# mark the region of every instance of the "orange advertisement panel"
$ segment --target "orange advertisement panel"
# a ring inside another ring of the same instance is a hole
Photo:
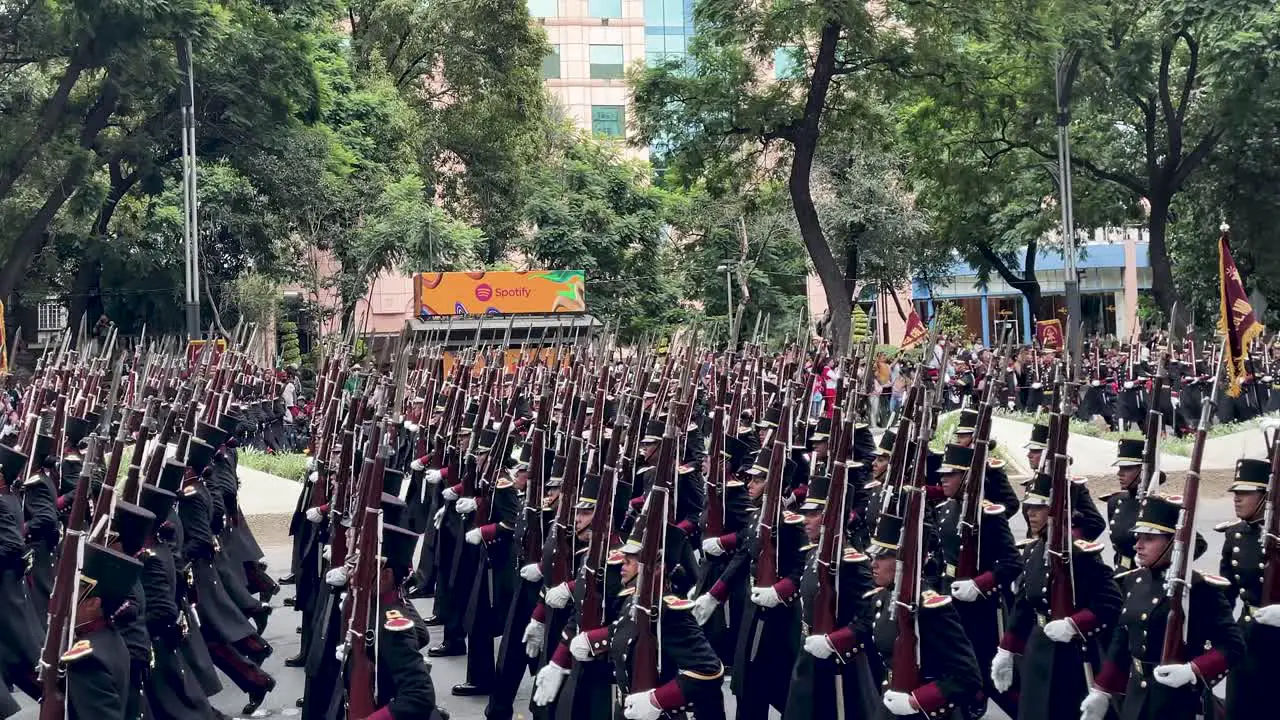
[[[585,273],[579,270],[517,272],[511,271],[442,272],[419,273],[413,276],[418,317],[459,315],[585,313]]]

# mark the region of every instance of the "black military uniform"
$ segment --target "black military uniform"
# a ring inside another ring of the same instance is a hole
[[[700,595],[709,591],[727,567],[739,542],[739,534],[749,529],[752,517],[749,493],[739,474],[749,468],[753,461],[753,456],[748,454],[748,445],[741,438],[743,433],[750,433],[750,428],[739,428],[738,436],[726,436],[724,448],[726,478],[724,484],[724,523],[721,533],[702,542],[703,558],[695,594]],[[719,606],[701,627],[724,664],[731,664],[736,643],[736,630],[739,625],[745,598],[745,585],[738,587],[738,596]]]
[[[212,720],[215,716],[204,690],[182,652],[182,644],[188,633],[188,624],[179,609],[175,560],[171,546],[160,538],[158,522],[138,558],[142,561],[141,581],[145,596],[145,624],[150,637],[154,658],[145,691],[151,716],[158,720],[184,720],[188,718]],[[140,505],[150,511],[158,520],[169,517],[177,498],[173,493],[153,485],[143,485],[140,489]]]
[[[819,544],[811,543],[802,548],[808,557],[800,586],[802,652],[798,652],[792,672],[784,717],[816,718],[837,717],[842,708],[846,717],[873,717],[878,711],[880,698],[863,643],[867,636],[858,637],[858,623],[866,618],[867,593],[874,587],[868,556],[843,543],[834,545],[840,555],[836,569],[836,629],[826,635],[815,635],[814,624],[820,573],[827,571],[820,563]],[[840,532],[844,531],[847,503],[843,509],[826,508],[832,479],[825,474],[811,477],[808,496],[799,509],[804,514],[838,511]],[[845,476],[860,486],[862,481],[852,470]],[[851,462],[854,471],[859,463]],[[812,643],[816,650],[808,649]]]
[[[30,553],[29,589],[32,601],[42,624],[47,622],[47,614],[39,611],[47,608],[53,585],[57,549],[60,538],[57,503],[58,489],[51,475],[59,463],[53,437],[39,434],[36,439],[34,451],[37,472],[26,479],[23,485],[23,513],[25,522],[27,546]]]
[[[1168,563],[1164,558],[1155,568],[1141,567],[1131,572],[1132,577],[1125,578],[1127,591],[1120,619],[1112,638],[1105,660],[1086,705],[1105,706],[1100,694],[1124,695],[1120,720],[1189,720],[1204,712],[1203,694],[1225,676],[1228,670],[1239,662],[1243,652],[1243,641],[1224,593],[1230,583],[1224,578],[1194,572],[1190,592],[1185,665],[1160,666],[1164,636],[1169,610],[1165,586]],[[1180,498],[1151,494],[1146,497],[1133,532],[1172,536],[1180,511]],[[1190,680],[1185,686],[1170,687],[1157,680],[1158,667],[1168,667]],[[1099,716],[1087,711],[1081,715],[1089,720]]]
[[[522,639],[524,631],[538,602],[541,589],[541,569],[537,568],[537,580],[527,580],[517,572],[511,601],[508,606],[497,658],[497,667],[494,681],[485,710],[485,717],[491,720],[511,720],[514,714],[514,700],[523,677],[536,671],[536,658],[529,657]],[[527,557],[521,552],[531,523],[540,523],[544,536],[555,512],[545,505],[536,509],[522,507],[510,542],[513,554],[512,570],[538,566],[541,556]],[[527,472],[532,446],[526,442],[521,460],[513,470],[517,473]],[[544,459],[546,471],[550,469],[552,458],[549,454]],[[517,503],[523,507],[523,493],[519,493]]]
[[[389,524],[383,526],[382,550],[393,581],[390,587],[384,584],[377,605],[379,622],[377,643],[366,647],[372,653],[376,653],[378,710],[364,720],[440,720],[443,716],[437,708],[434,689],[429,670],[421,654],[424,627],[415,618],[417,613],[410,609],[399,588],[411,571],[418,535],[404,528]]]
[[[145,689],[148,683],[153,656],[152,646],[146,623],[145,593],[138,573],[125,601],[133,606],[127,613],[117,611],[113,620],[129,652],[129,682],[126,700],[126,717],[131,719],[149,716],[145,694]],[[156,516],[145,508],[121,500],[116,503],[113,519],[113,528],[116,533],[116,542],[114,546],[127,556],[137,559],[156,523]]]
[[[1077,538],[1095,542],[1106,531],[1107,525],[1088,490],[1086,478],[1073,478],[1070,490],[1070,500],[1072,511],[1072,528]],[[1049,426],[1038,422],[1032,427],[1031,440],[1023,448],[1040,456],[1047,447],[1049,436]],[[1032,472],[1040,470],[1039,463],[1033,462]],[[1029,485],[1035,477],[1033,473],[1033,478],[1025,483]]]
[[[72,646],[60,657],[66,672],[66,695],[70,720],[125,720],[130,682],[130,663],[129,650],[114,624],[122,619],[117,613],[129,614],[126,601],[141,571],[141,563],[124,553],[94,544],[87,544],[81,574],[81,591]]]
[[[214,664],[250,697],[243,714],[251,715],[275,686],[275,680],[257,666],[271,654],[271,648],[256,632],[229,595],[214,563],[216,548],[211,520],[221,504],[200,478],[213,458],[216,449],[197,438],[190,438],[186,465],[173,460],[166,461],[162,473],[182,473],[190,469],[179,496],[179,510],[184,536],[183,556],[190,564],[194,605],[199,609],[200,627]]]
[[[962,720],[980,716],[985,709],[985,701],[982,696],[982,675],[952,598],[927,590],[922,593],[916,610],[921,685],[910,692],[913,704],[921,710],[913,717],[934,720]],[[879,658],[884,685],[887,689],[892,680],[893,654],[898,632],[896,617],[889,611],[895,601],[894,586],[875,587],[865,594],[867,616],[861,625],[869,631]],[[903,521],[899,516],[882,514],[868,550],[874,559],[883,556],[895,557],[902,537]],[[880,708],[878,717],[884,720],[895,717],[887,708]]]
[[[657,632],[660,653],[658,687],[646,692],[633,692],[631,680],[634,672],[634,645],[638,631],[631,614],[641,611],[636,605],[637,577],[624,580],[620,596],[631,602],[630,608],[625,603],[616,610],[618,617],[608,636],[608,651],[613,663],[619,694],[624,697],[624,716],[655,719],[665,713],[674,714],[691,709],[698,720],[723,720],[725,716],[721,689],[724,668],[692,615],[693,602],[671,595],[664,595],[660,607],[648,610],[658,613]],[[638,554],[643,546],[634,536],[620,549],[623,554]],[[668,542],[672,534],[668,527]]]
[[[1045,625],[1054,620],[1051,615],[1051,569],[1046,527],[1023,551],[1025,569],[1017,584],[1017,593],[1000,649],[1020,656],[1019,717],[1026,720],[1079,720],[1079,703],[1088,691],[1085,664],[1095,673],[1099,668],[1101,653],[1119,616],[1122,599],[1111,569],[1101,559],[1102,544],[1079,539],[1073,541],[1071,567],[1076,611],[1064,619],[1075,633],[1069,642],[1056,641],[1045,634]],[[1023,500],[1024,507],[1049,506],[1053,479],[1048,473],[1038,473]]]
[[[766,717],[770,705],[781,712],[787,701],[787,688],[777,678],[789,676],[799,649],[800,638],[797,632],[799,585],[804,570],[805,556],[801,549],[807,544],[802,527],[803,516],[783,510],[776,530],[777,580],[771,589],[779,601],[775,607],[767,607],[750,601],[746,602],[737,638],[732,677],[732,689],[739,699],[737,713],[739,720]],[[721,603],[729,597],[729,588],[743,586],[753,591],[759,519],[758,515],[726,570],[709,594]],[[773,448],[763,448],[749,474],[767,473]],[[762,588],[767,594],[771,588]]]
[[[1242,605],[1239,624],[1246,651],[1238,664],[1232,668],[1227,678],[1226,709],[1228,720],[1256,717],[1257,710],[1273,702],[1270,683],[1274,682],[1280,669],[1280,618],[1274,617],[1280,607],[1274,604],[1264,607],[1262,592],[1266,567],[1263,552],[1263,523],[1265,511],[1264,502],[1259,502],[1256,512],[1250,517],[1222,523],[1216,529],[1225,534],[1219,572],[1230,582],[1226,595],[1233,608],[1237,597]],[[1231,487],[1232,493],[1266,493],[1269,484],[1270,464],[1265,460],[1242,459],[1237,462],[1235,481]]]
[[[957,601],[956,608],[980,667],[989,667],[994,656],[1001,636],[1000,618],[1003,594],[1021,574],[1023,567],[1003,506],[984,500],[979,517],[979,549],[977,563],[977,575],[967,579],[977,586],[979,597],[968,601]],[[962,498],[958,496],[943,501],[936,507],[939,536],[941,540],[939,564],[943,569],[940,581],[940,588],[950,588],[953,596],[957,596],[957,567],[961,553],[961,524],[964,520]],[[941,473],[964,473],[970,468],[974,449],[948,444],[943,460]],[[989,694],[1009,712],[1015,705],[1005,694],[995,692],[987,677]]]
[[[16,686],[32,697],[38,699],[41,693],[33,672],[40,655],[41,640],[40,633],[41,624],[32,606],[25,579],[26,567],[26,544],[21,531],[22,523],[21,500],[13,492],[13,487],[20,482],[28,457],[8,446],[0,445],[0,524],[0,674],[6,682]]]
[[[1107,505],[1107,515],[1110,528],[1110,538],[1114,553],[1114,563],[1117,573],[1125,573],[1134,568],[1135,538],[1133,530],[1139,511],[1138,487],[1136,483],[1132,489],[1123,489],[1100,497]],[[1119,467],[1141,466],[1145,444],[1144,439],[1120,439],[1119,444],[1118,458],[1113,465]],[[1139,477],[1138,484],[1142,483]]]

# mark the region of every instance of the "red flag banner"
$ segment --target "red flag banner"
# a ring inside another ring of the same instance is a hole
[[[1037,338],[1043,348],[1057,350],[1063,348],[1063,333],[1061,321],[1057,318],[1049,320],[1037,321]]]
[[[912,309],[907,319],[903,338],[900,344],[900,349],[905,350],[911,348],[924,339],[927,333],[926,329],[916,311]]]
[[[1219,241],[1220,271],[1220,307],[1219,332],[1226,336],[1228,386],[1227,394],[1232,397],[1238,397],[1240,393],[1239,379],[1246,375],[1246,360],[1250,343],[1259,335],[1265,331],[1265,327],[1259,322],[1248,298],[1241,275],[1235,263],[1229,247],[1229,230],[1224,223]]]

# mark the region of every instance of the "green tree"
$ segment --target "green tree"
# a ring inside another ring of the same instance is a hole
[[[683,316],[678,289],[677,248],[665,228],[670,200],[668,194],[651,184],[648,165],[624,158],[618,145],[578,129],[563,128],[549,158],[535,170],[533,189],[523,210],[533,230],[522,244],[525,254],[540,267],[584,270],[587,278],[587,302],[593,313],[612,320],[624,341],[666,330]]]
[[[287,367],[299,367],[302,360],[297,323],[287,320],[278,324],[281,336],[280,343],[280,355],[282,364]]]

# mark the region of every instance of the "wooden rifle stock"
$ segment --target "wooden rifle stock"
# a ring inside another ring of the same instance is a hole
[[[828,635],[837,629],[838,599],[838,574],[842,563],[845,520],[845,497],[848,474],[848,462],[852,441],[853,430],[852,423],[841,423],[845,425],[841,441],[836,451],[826,505],[823,510],[822,526],[818,543],[817,572],[818,586],[814,601],[813,624],[813,634]],[[837,405],[836,413],[841,412]]]
[[[780,519],[782,483],[788,449],[787,434],[792,422],[792,409],[790,403],[785,403],[780,418],[779,426],[772,430],[772,448],[757,532],[757,552],[754,577],[754,587],[769,587],[778,582],[777,528]]]
[[[1195,545],[1195,526],[1201,470],[1208,428],[1213,409],[1216,404],[1223,367],[1220,360],[1210,396],[1203,404],[1183,490],[1183,502],[1174,535],[1169,569],[1167,570],[1165,587],[1169,609],[1168,619],[1163,640],[1162,664],[1185,662],[1191,576],[1191,562]]]
[[[544,541],[542,516],[545,491],[545,480],[549,471],[545,464],[547,424],[549,422],[552,391],[548,383],[544,383],[534,425],[530,432],[531,449],[526,490],[524,534],[522,541],[522,563],[537,562],[541,557]]]
[[[613,500],[618,478],[618,460],[624,434],[631,431],[624,418],[614,428],[605,452],[598,496],[591,525],[591,535],[586,561],[583,568],[584,579],[580,609],[580,632],[603,627],[605,623],[604,579],[606,574],[608,554],[611,545]]]
[[[556,516],[553,525],[555,536],[554,558],[549,572],[545,573],[548,582],[546,587],[555,587],[571,579],[571,561],[574,554],[574,507],[577,500],[580,475],[583,440],[580,434],[569,438],[564,477],[561,486]]]
[[[708,537],[718,537],[724,533],[725,501],[725,482],[728,469],[724,455],[725,437],[730,427],[729,422],[736,430],[736,420],[728,417],[724,406],[728,380],[727,373],[720,373],[717,382],[717,390],[712,424],[713,432],[710,451],[710,471],[706,480],[706,500],[703,521],[704,529]]]
[[[348,654],[350,679],[347,698],[347,719],[352,720],[364,720],[377,709],[373,691],[376,680],[376,659],[371,657],[370,646],[376,647],[374,641],[378,627],[374,624],[380,587],[381,526],[379,522],[385,465],[391,448],[382,446],[382,438],[393,437],[394,423],[392,409],[388,409],[381,435],[375,435],[370,444],[375,448],[372,459],[366,457],[365,462],[368,471],[360,503],[361,513],[356,522],[358,535],[358,553],[349,601]]]
[[[641,520],[643,531],[636,591],[632,612],[636,630],[636,637],[631,653],[633,668],[630,686],[627,690],[632,693],[654,690],[659,683],[659,659],[658,630],[665,579],[664,547],[665,543],[666,521],[670,499],[666,488],[655,482],[650,491]]]
[[[59,669],[61,658],[73,638],[74,628],[68,627],[72,609],[78,601],[81,548],[87,540],[84,535],[84,526],[88,509],[89,491],[94,466],[99,457],[100,440],[92,433],[88,438],[88,446],[76,485],[66,531],[59,551],[52,594],[49,604],[48,627],[40,659],[40,680],[43,691],[39,714],[39,720],[61,720],[65,718],[64,694]]]
[[[923,500],[929,439],[932,435],[930,404],[927,391],[918,413],[914,468],[910,483],[904,490],[907,497],[896,574],[895,601],[891,608],[897,628],[892,657],[892,673],[889,685],[892,690],[909,694],[921,685],[920,653],[917,618],[921,589],[922,554],[924,550],[923,527]]]

